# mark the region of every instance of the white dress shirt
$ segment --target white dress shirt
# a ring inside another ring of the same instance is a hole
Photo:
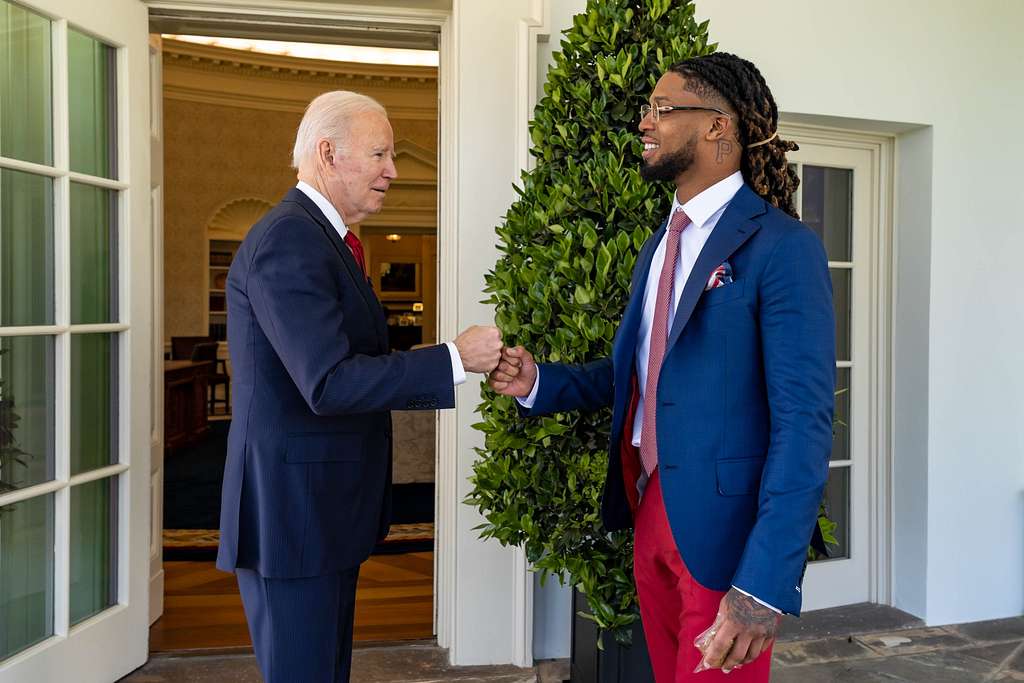
[[[742,173],[738,171],[702,191],[682,205],[675,195],[669,218],[681,207],[692,223],[679,234],[680,245],[675,271],[669,320],[673,320],[681,294],[703,247],[734,196],[743,185]],[[643,301],[643,310],[637,340],[635,356],[639,398],[632,428],[632,445],[640,447],[644,408],[644,394],[646,386],[651,334],[656,304],[658,286],[667,248],[666,242],[670,234],[667,229],[654,253],[648,273]],[[525,399],[517,399],[526,409],[534,405],[541,377],[539,371],[533,389]],[[641,498],[648,479],[641,467],[640,478],[636,484]],[[740,589],[735,589],[777,612],[781,611]],[[710,278],[710,273],[696,275],[702,278]]]
[[[312,186],[300,180],[295,186],[314,202],[328,220],[344,242],[348,229],[338,211],[331,202]],[[453,382],[455,386],[465,383],[467,376],[458,351],[453,342],[445,342],[451,357],[451,363],[453,375]]]

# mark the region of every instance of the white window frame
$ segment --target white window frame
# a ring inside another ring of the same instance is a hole
[[[148,463],[148,453],[137,447],[150,435],[135,423],[141,418],[149,425],[149,388],[135,389],[141,378],[132,374],[149,366],[148,354],[139,354],[146,342],[148,288],[141,302],[136,298],[141,264],[132,260],[133,235],[148,232],[148,206],[136,206],[134,194],[144,201],[147,189],[140,186],[148,177],[148,158],[139,159],[133,140],[135,118],[131,101],[140,78],[134,63],[144,55],[135,44],[128,48],[144,10],[142,5],[126,0],[105,0],[108,9],[123,5],[127,11],[106,16],[75,0],[11,0],[18,5],[51,20],[53,164],[45,165],[0,156],[0,167],[53,178],[54,221],[54,325],[0,327],[0,337],[53,336],[55,376],[55,479],[0,496],[0,507],[53,493],[54,497],[54,635],[0,662],[0,680],[47,680],[58,671],[77,671],[83,681],[119,665],[134,668],[143,662],[148,634],[135,628],[141,610],[148,612],[148,597],[133,578],[132,565],[138,553],[145,552],[148,519],[134,524],[149,503],[132,471]],[[68,38],[69,28],[97,39],[115,49],[117,180],[74,172],[70,168],[70,142]],[[116,229],[117,324],[71,324],[70,187],[72,182],[117,191]],[[117,356],[117,435],[115,464],[72,476],[70,472],[71,400],[71,335],[94,333],[112,334]],[[117,480],[116,561],[116,598],[113,605],[74,625],[70,625],[70,504],[72,487],[107,478]],[[119,638],[124,650],[90,658],[86,653],[109,646]]]
[[[867,365],[862,376],[868,382],[851,401],[851,454],[856,440],[863,440],[867,461],[858,465],[867,468],[867,546],[868,558],[867,597],[871,603],[892,604],[893,510],[892,421],[893,417],[892,354],[892,315],[895,293],[892,265],[895,261],[893,225],[894,208],[895,138],[839,128],[801,123],[787,123],[784,116],[779,128],[780,137],[800,143],[866,151],[870,156],[868,178],[857,178],[854,182],[868,182],[870,190],[870,212],[865,223],[869,233],[862,242],[866,247],[866,254],[854,256],[858,268],[868,268],[869,290],[854,306],[863,306],[867,310],[853,312],[858,324],[867,328],[858,330],[851,320],[851,353],[858,333],[865,336],[858,365]],[[853,263],[829,262],[830,268],[840,269],[851,268]],[[830,468],[848,465],[851,460],[830,462]],[[837,368],[852,367],[852,361],[837,361]],[[851,507],[856,493],[851,484]],[[797,207],[801,198],[798,191]]]

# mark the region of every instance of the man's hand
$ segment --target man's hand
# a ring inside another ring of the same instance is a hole
[[[531,354],[521,346],[511,348],[505,348],[502,353],[501,360],[496,369],[490,374],[489,383],[492,389],[499,394],[524,398],[531,393],[537,377],[537,366]]]
[[[495,326],[472,326],[461,333],[454,341],[465,370],[471,372],[487,373],[493,370],[498,364],[502,352],[501,332]]]
[[[739,666],[752,662],[771,645],[776,636],[781,615],[732,587],[723,598],[720,604],[718,616],[702,643],[700,637],[695,644],[703,653],[703,659],[698,667],[698,671],[720,667],[725,674]]]

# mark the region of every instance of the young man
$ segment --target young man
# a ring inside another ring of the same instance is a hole
[[[293,158],[299,182],[280,203],[250,229],[232,264],[227,282],[228,328],[235,400],[224,479],[218,568],[236,573],[256,655],[264,680],[332,683],[349,681],[356,582],[360,565],[388,531],[391,512],[391,410],[453,408],[455,386],[465,380],[465,371],[488,372],[499,362],[501,335],[495,327],[471,327],[453,342],[406,352],[389,352],[385,314],[367,279],[361,243],[347,227],[380,210],[390,183],[396,176],[393,134],[384,109],[372,99],[354,92],[336,91],[318,96],[308,107],[297,132]]]
[[[834,382],[834,326],[830,277],[822,242],[793,216],[792,195],[798,182],[786,163],[786,152],[796,146],[777,139],[778,112],[770,91],[755,65],[730,54],[718,53],[674,65],[659,81],[641,115],[644,179],[675,182],[673,209],[639,253],[630,295],[611,357],[580,366],[537,364],[521,346],[506,350],[489,383],[497,392],[518,397],[527,415],[613,406],[611,448],[602,511],[608,529],[635,527],[635,575],[644,630],[657,682],[713,681],[727,673],[732,683],[767,683],[780,612],[798,614],[805,557],[828,473]],[[703,651],[694,646],[695,639],[710,628]],[[696,668],[712,669],[694,678]]]

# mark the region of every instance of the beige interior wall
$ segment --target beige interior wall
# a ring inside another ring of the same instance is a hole
[[[348,64],[263,55],[169,40],[164,41],[164,113],[165,203],[164,208],[165,336],[206,335],[208,318],[207,229],[219,209],[240,199],[256,198],[275,205],[296,181],[290,162],[294,134],[306,104],[319,93],[336,89],[356,90],[377,98],[388,110],[395,132],[399,177],[388,194],[384,211],[364,223],[376,231],[436,233],[437,76],[435,68]],[[437,279],[432,266],[424,269],[424,289],[434,293]],[[433,323],[437,309],[432,303],[424,313]]]

